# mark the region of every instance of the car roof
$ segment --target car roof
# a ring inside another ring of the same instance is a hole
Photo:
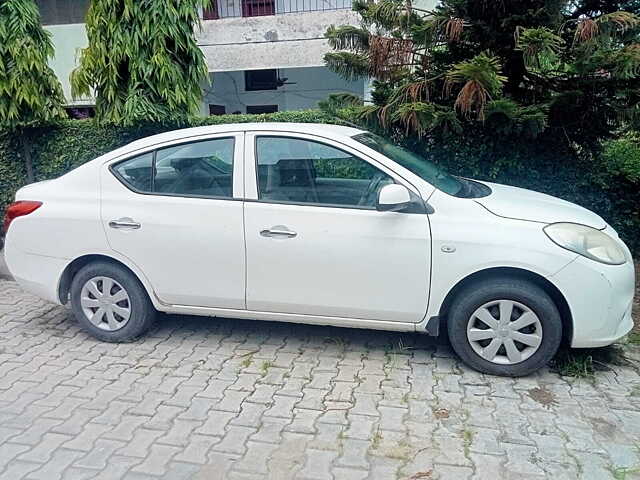
[[[251,123],[234,123],[196,127],[170,131],[143,138],[130,143],[122,147],[117,150],[118,154],[122,154],[158,144],[178,140],[210,134],[230,132],[257,131],[273,131],[314,134],[322,136],[323,133],[333,137],[338,136],[351,137],[364,131],[356,128],[332,124],[312,123],[274,122],[253,122]]]

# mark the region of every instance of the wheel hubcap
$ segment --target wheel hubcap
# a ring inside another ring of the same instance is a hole
[[[537,351],[542,341],[542,325],[537,315],[527,306],[511,300],[496,300],[487,303],[478,308],[470,317],[467,326],[467,338],[474,351],[484,359],[493,363],[509,365],[519,363],[527,359]]]
[[[101,276],[92,278],[85,283],[81,291],[80,301],[83,312],[86,317],[93,325],[104,330],[111,331],[115,331],[124,327],[128,322],[131,315],[131,305],[128,293],[119,283],[108,277]]]

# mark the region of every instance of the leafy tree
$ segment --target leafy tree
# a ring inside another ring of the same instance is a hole
[[[325,62],[329,68],[349,79],[367,76],[376,78],[373,105],[350,108],[360,119],[397,133],[422,135],[434,131],[459,132],[474,131],[483,126],[488,130],[534,137],[545,131],[555,133],[572,142],[596,146],[619,127],[640,117],[640,1],[574,0],[523,0],[501,1],[473,0],[442,0],[433,12],[413,7],[410,0],[354,0],[354,9],[361,17],[361,26],[331,26],[325,34],[334,51],[325,55]]]
[[[196,44],[194,29],[200,25],[198,6],[208,4],[210,0],[92,0],[86,21],[89,46],[81,52],[79,67],[71,74],[73,96],[96,94],[96,116],[100,121],[118,124],[130,124],[140,120],[151,121],[163,121],[191,116],[198,112],[202,94],[201,83],[209,76],[203,54]]]
[[[15,131],[21,143],[27,174],[27,179],[31,182],[35,180],[31,155],[31,140],[26,127],[49,122],[60,117],[63,112],[64,97],[60,83],[47,62],[54,52],[50,36],[41,26],[39,12],[34,0],[0,0],[0,128]]]

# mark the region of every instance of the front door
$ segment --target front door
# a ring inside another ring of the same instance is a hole
[[[158,298],[166,304],[241,309],[245,309],[245,264],[242,191],[242,161],[243,144],[243,134],[224,134],[156,149],[104,166],[102,172],[102,222],[110,247],[133,262],[148,278]]]
[[[248,310],[416,323],[424,318],[428,301],[430,257],[430,231],[427,215],[376,211],[375,206],[379,189],[385,184],[399,181],[392,172],[370,160],[366,160],[345,146],[309,135],[259,132],[246,135],[246,178],[245,229],[247,256],[247,306]]]

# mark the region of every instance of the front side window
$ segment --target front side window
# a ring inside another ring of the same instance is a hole
[[[129,159],[116,165],[113,170],[120,179],[131,188],[139,192],[204,197],[216,197],[231,198],[233,194],[233,164],[234,138],[222,138],[182,144],[162,149]]]
[[[259,200],[333,206],[375,208],[379,191],[384,185],[394,183],[391,177],[364,160],[334,147],[317,142],[298,138],[263,136],[256,139]]]
[[[360,133],[351,138],[391,159],[402,166],[437,188],[453,196],[463,196],[464,184],[459,178],[455,177],[428,160],[379,136],[369,133]]]

